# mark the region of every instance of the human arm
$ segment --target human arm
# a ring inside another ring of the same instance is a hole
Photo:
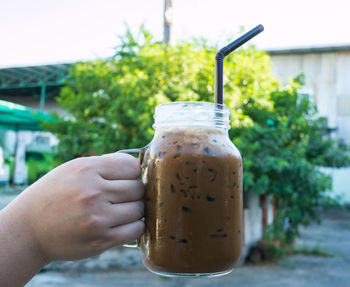
[[[53,170],[20,194],[13,202],[0,212],[0,282],[6,286],[22,286],[29,280],[44,266],[53,260],[74,260],[96,255],[111,247],[131,241],[139,237],[144,232],[144,224],[141,220],[144,211],[143,200],[143,184],[137,179],[140,173],[139,162],[131,156],[124,154],[108,154],[108,155],[77,159],[66,163]]]

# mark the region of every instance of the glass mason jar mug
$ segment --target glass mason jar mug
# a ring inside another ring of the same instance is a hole
[[[206,102],[174,102],[158,105],[155,110],[154,137],[149,145],[139,150],[125,150],[119,152],[139,152],[142,169],[142,179],[146,190],[145,204],[146,231],[139,240],[138,244],[141,249],[142,260],[147,269],[154,273],[166,276],[215,276],[229,273],[240,257],[242,245],[242,160],[239,152],[229,139],[228,135],[229,123],[229,112],[227,106]]]

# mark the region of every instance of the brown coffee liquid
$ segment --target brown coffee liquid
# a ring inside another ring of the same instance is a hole
[[[158,131],[145,156],[146,169],[144,175],[144,180],[146,188],[146,232],[141,239],[141,247],[143,251],[143,259],[145,266],[156,272],[189,274],[194,273],[216,273],[230,270],[240,257],[242,244],[242,163],[240,154],[223,131],[203,129],[194,129],[190,130]]]

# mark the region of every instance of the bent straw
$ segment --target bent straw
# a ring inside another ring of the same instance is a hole
[[[260,24],[240,37],[218,51],[215,58],[215,103],[219,104],[223,104],[223,63],[225,56],[229,55],[233,51],[263,31],[264,29],[263,25]]]

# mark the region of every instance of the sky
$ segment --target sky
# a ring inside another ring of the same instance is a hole
[[[5,67],[72,62],[83,60],[90,60],[112,56],[120,38],[125,33],[127,25],[136,35],[142,23],[153,34],[156,40],[163,40],[163,18],[164,0],[4,0],[0,0],[0,67]],[[235,39],[238,35],[241,26],[248,30],[262,23],[266,30],[251,41],[260,49],[265,49],[350,44],[350,0],[195,0],[173,0],[173,36],[175,40],[189,39],[193,37],[205,37],[211,44],[225,45],[228,39]]]

